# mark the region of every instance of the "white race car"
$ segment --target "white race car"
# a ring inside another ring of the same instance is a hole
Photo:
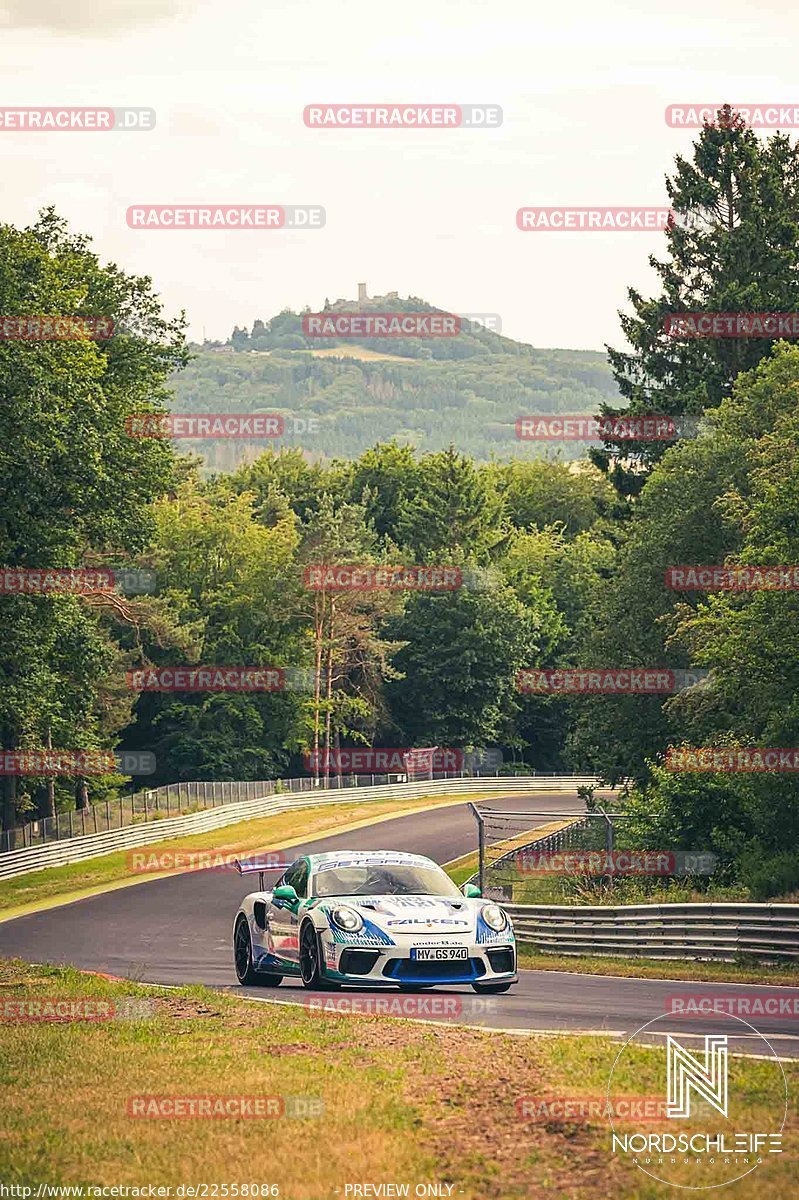
[[[392,985],[408,991],[440,984],[470,984],[476,992],[504,992],[517,981],[515,940],[511,920],[498,905],[481,899],[478,889],[467,884],[462,892],[439,866],[426,857],[390,851],[343,851],[298,857],[269,892],[263,889],[245,896],[234,922],[234,961],[240,984],[277,986],[284,977],[299,977],[307,989],[337,988],[343,984],[373,987]],[[241,862],[237,867],[243,874],[264,869]]]

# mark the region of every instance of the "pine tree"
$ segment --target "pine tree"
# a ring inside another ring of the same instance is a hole
[[[682,312],[790,312],[799,310],[799,145],[779,133],[763,143],[728,105],[718,111],[715,122],[706,124],[697,138],[691,163],[678,155],[674,177],[665,180],[674,216],[666,231],[668,258],[664,262],[651,255],[649,261],[664,285],[658,297],[646,299],[634,287],[627,290],[635,315],[620,313],[621,327],[632,349],[626,351],[606,347],[620,392],[629,402],[628,413],[663,413],[678,417],[716,407],[731,391],[733,380],[742,371],[751,370],[772,351],[774,338],[676,338],[665,331],[666,316]],[[637,495],[650,467],[661,457],[669,442],[618,443],[607,438],[604,449],[591,452],[595,463],[609,472],[620,493]],[[603,406],[603,414],[616,417],[621,410]]]

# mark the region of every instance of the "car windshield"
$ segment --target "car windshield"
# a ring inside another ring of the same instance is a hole
[[[452,880],[439,867],[408,864],[366,864],[355,866],[329,867],[316,872],[313,890],[316,897],[396,895],[435,895],[462,899],[462,895]]]

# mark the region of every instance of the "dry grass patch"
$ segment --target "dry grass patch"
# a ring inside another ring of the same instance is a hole
[[[145,1017],[96,1023],[6,1023],[1,1026],[0,1102],[4,1116],[0,1152],[0,1179],[7,1183],[163,1185],[277,1183],[281,1200],[344,1200],[346,1183],[408,1183],[452,1184],[452,1200],[514,1200],[556,1197],[585,1200],[673,1196],[673,1189],[647,1190],[646,1176],[611,1159],[607,1126],[600,1122],[532,1124],[518,1115],[519,1098],[602,1090],[619,1046],[608,1039],[520,1037],[386,1018],[315,1013],[298,1006],[267,1004],[198,988],[169,990],[117,983],[71,970],[0,962],[3,997],[102,997],[121,1006],[149,1001]],[[129,1098],[148,1095],[296,1097],[321,1101],[321,1117],[266,1119],[132,1119],[127,1112]],[[736,1189],[736,1197],[777,1200],[796,1191],[793,1163],[788,1153]],[[746,1064],[754,1120],[763,1096],[757,1064]],[[651,1073],[656,1050],[635,1050],[639,1091]],[[794,1096],[787,1151],[796,1152],[795,1090],[799,1073],[788,1063]]]

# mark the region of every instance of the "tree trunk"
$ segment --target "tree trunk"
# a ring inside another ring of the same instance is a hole
[[[3,797],[2,812],[2,822],[4,830],[9,830],[15,827],[16,818],[17,777],[13,775],[6,775],[2,781],[2,793]]]
[[[76,802],[76,810],[88,809],[89,805],[88,787],[85,778],[79,778],[76,782],[75,790]]]
[[[326,668],[326,692],[327,708],[325,720],[325,786],[329,787],[330,767],[332,711],[332,694],[334,647],[335,613],[335,599],[331,597],[330,610],[329,633]]]
[[[55,792],[54,777],[50,774],[47,778],[42,798],[41,815],[46,819],[55,817]],[[48,727],[47,733],[46,744],[48,751],[52,751],[52,736],[50,727]]]
[[[314,616],[315,657],[314,680],[314,717],[313,772],[315,782],[318,786],[320,770],[319,756],[320,742],[320,706],[324,625],[324,593],[322,593],[321,600],[317,600]]]

